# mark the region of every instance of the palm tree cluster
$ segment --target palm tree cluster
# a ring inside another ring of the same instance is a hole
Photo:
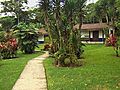
[[[80,31],[84,14],[84,9],[86,4],[86,0],[40,0],[39,5],[40,5],[40,9],[44,11],[44,17],[45,27],[49,34],[50,42],[52,46],[51,52],[54,54],[55,58],[55,65],[60,66],[77,66],[81,65],[81,63],[80,59],[83,52],[82,46],[83,46],[80,39]],[[79,23],[79,30],[75,30],[74,27],[75,23],[76,24]]]

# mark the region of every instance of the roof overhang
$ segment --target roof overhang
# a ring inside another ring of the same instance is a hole
[[[84,30],[91,31],[97,31],[105,29],[103,28],[108,28],[109,26],[105,23],[95,23],[93,24],[82,24],[81,29],[81,30],[86,31]],[[75,29],[73,30],[78,29],[79,29],[79,24],[76,24],[73,28]]]

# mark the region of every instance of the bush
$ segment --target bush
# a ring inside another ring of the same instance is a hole
[[[110,35],[108,39],[106,39],[106,43],[105,41],[106,46],[115,46],[116,42],[117,44],[117,39],[115,35]]]
[[[17,26],[19,30],[16,31],[16,34],[18,38],[19,44],[19,46],[21,50],[22,51],[27,54],[29,54],[34,53],[35,47],[37,47],[38,38],[38,34],[35,30],[35,29],[34,25],[27,25],[23,23],[21,23]]]
[[[69,53],[65,52],[63,48],[61,49],[54,54],[55,60],[54,64],[59,67],[61,66],[64,67],[73,67],[82,66],[84,63],[84,61],[80,59],[78,59],[76,55],[74,54],[76,53],[67,54]]]
[[[5,42],[4,40],[4,42],[0,42],[0,58],[3,59],[8,59],[16,57],[17,47],[17,42],[15,38],[11,38],[13,39],[9,39],[9,40]]]

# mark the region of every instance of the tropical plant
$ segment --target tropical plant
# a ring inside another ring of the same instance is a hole
[[[35,49],[36,46],[37,48],[38,34],[36,30],[35,29],[37,28],[33,27],[36,25],[32,24],[27,25],[24,23],[20,23],[17,27],[16,29],[19,29],[15,31],[16,34],[18,38],[18,43],[21,50],[22,51],[27,54],[29,54],[34,53]]]
[[[116,22],[116,28],[117,26],[115,33],[116,37],[117,35],[117,40],[115,48],[116,54],[116,56],[119,56],[120,44],[120,22]]]
[[[41,0],[43,1],[40,3],[43,8],[44,6],[44,11],[46,11],[45,21],[47,21],[47,22],[46,24],[45,22],[47,29],[49,25],[50,32],[50,36],[52,41],[50,47],[53,49],[55,58],[55,64],[58,66],[77,66],[79,61],[78,59],[80,59],[83,52],[82,45],[80,38],[81,38],[80,34],[81,26],[83,21],[82,21],[84,14],[84,9],[86,0],[43,0],[45,1]],[[79,30],[74,30],[73,27],[76,23],[80,23]],[[77,13],[78,12],[80,13]]]
[[[43,14],[44,18],[45,27],[47,30],[49,35],[49,39],[51,44],[53,43],[52,34],[50,27],[49,13],[50,11],[50,0],[39,0],[39,5],[40,9]]]
[[[9,32],[5,33],[2,34],[2,39],[0,39],[0,58],[4,59],[8,59],[16,57],[17,49],[17,45],[18,47],[17,43],[17,39],[16,41],[15,37],[13,37],[12,32],[7,33]]]

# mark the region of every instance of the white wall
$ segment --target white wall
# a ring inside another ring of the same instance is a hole
[[[84,36],[88,36],[89,39],[89,31],[82,31],[81,34],[81,38],[87,38]],[[99,38],[103,38],[103,34],[102,30],[100,31],[99,32]],[[93,38],[93,31],[90,31],[90,38]],[[104,39],[106,37],[104,33]]]
[[[90,31],[90,38],[93,38],[93,31]]]
[[[38,39],[38,41],[44,41],[44,35],[40,35]]]
[[[104,33],[104,38],[106,38],[106,35]]]
[[[99,31],[99,38],[103,38],[103,34],[102,31],[103,30]]]
[[[81,38],[89,38],[89,31],[81,31]]]
[[[109,34],[111,34],[111,30],[112,30],[114,35],[115,31],[113,28],[112,28],[109,28]]]

